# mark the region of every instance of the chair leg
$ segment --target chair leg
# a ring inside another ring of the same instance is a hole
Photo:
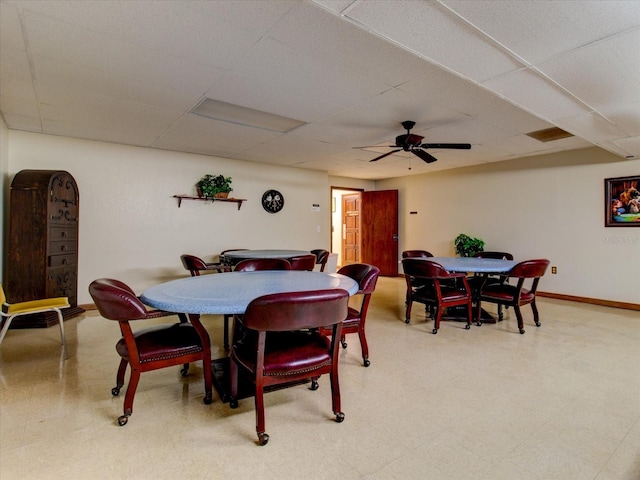
[[[230,391],[230,399],[229,404],[232,409],[238,408],[238,373],[238,367],[233,358],[229,358],[229,369]]]
[[[123,385],[124,385],[124,381],[126,370],[128,365],[128,361],[122,358],[118,369],[117,376],[116,387],[112,388],[111,392],[113,396],[118,396]]]
[[[516,314],[519,332],[520,334],[524,334],[525,332],[523,323],[523,319],[520,307],[518,304],[514,305],[514,310]]]
[[[131,371],[129,382],[125,396],[124,403],[124,409],[123,407],[124,414],[118,418],[118,425],[123,426],[128,422],[128,417],[132,414],[133,406],[133,402],[140,377],[140,371],[132,366]]]
[[[412,302],[409,298],[406,303],[405,323],[408,324],[410,323],[410,319],[412,306]]]
[[[471,302],[469,302],[468,305],[468,311],[467,324],[465,327],[465,329],[469,330],[471,328],[471,324],[473,319],[473,306]]]
[[[439,329],[443,308],[439,305],[435,307],[436,310],[434,322],[434,327],[432,331],[433,334],[437,334],[437,333]]]
[[[4,324],[1,331],[0,332],[0,344],[1,344],[12,322],[16,315],[13,315],[6,318]]]
[[[347,346],[346,340],[346,336],[347,335],[343,334],[340,340],[341,345],[343,349],[346,349],[348,345]]]
[[[498,304],[498,321],[502,321],[504,317],[503,315],[502,304]]]
[[[362,353],[363,363],[366,368],[370,366],[368,346],[364,329],[361,325],[358,332]]]
[[[535,297],[531,304],[532,312],[533,310],[534,321],[536,326],[540,328],[541,324],[539,321],[539,315],[537,307],[535,301]]]
[[[263,382],[261,377],[261,373],[258,373],[255,384],[255,398],[256,420],[256,429],[259,441],[259,445],[263,446],[267,444],[269,440],[269,436],[265,432],[265,422],[264,399]]]
[[[336,422],[340,423],[344,420],[345,416],[343,412],[341,412],[341,403],[339,383],[338,374],[338,370],[337,365],[334,365],[330,374],[331,389],[332,397],[332,406],[333,412],[336,417]]]

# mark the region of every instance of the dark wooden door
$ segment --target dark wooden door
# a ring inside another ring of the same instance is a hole
[[[382,276],[397,276],[398,272],[398,190],[387,190],[383,191],[361,192],[361,253],[361,262],[376,265],[380,270]]]
[[[341,266],[360,262],[360,246],[361,240],[360,230],[361,226],[360,215],[360,206],[361,202],[360,193],[342,195],[342,239]]]

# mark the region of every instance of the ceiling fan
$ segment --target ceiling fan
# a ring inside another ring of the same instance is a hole
[[[425,149],[470,149],[471,145],[467,143],[421,143],[424,137],[419,135],[411,134],[410,131],[415,125],[415,121],[405,121],[400,124],[407,130],[406,134],[397,136],[395,145],[388,146],[396,149],[370,160],[372,162],[379,160],[385,157],[401,151],[411,152],[427,163],[435,162],[438,159],[425,151]],[[369,148],[367,147],[353,147],[356,148]]]

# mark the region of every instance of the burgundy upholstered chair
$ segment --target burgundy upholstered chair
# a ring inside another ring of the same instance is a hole
[[[433,257],[433,256],[430,252],[423,250],[406,250],[402,252],[402,258],[420,258]]]
[[[402,260],[403,269],[407,285],[406,309],[405,322],[409,324],[413,301],[435,307],[435,313],[433,335],[438,332],[444,308],[459,306],[466,306],[468,311],[466,329],[469,329],[472,321],[472,295],[465,273],[450,273],[438,263],[425,259],[406,258]],[[452,280],[456,280],[456,284],[452,284]]]
[[[520,335],[525,333],[520,306],[530,304],[533,312],[534,322],[537,327],[541,325],[538,312],[535,301],[538,284],[540,279],[545,273],[550,261],[546,259],[534,259],[521,262],[515,265],[508,273],[508,277],[516,279],[518,284],[514,285],[507,283],[499,283],[487,285],[481,290],[478,308],[479,313],[481,310],[481,302],[488,302],[506,306],[511,306],[515,309]],[[529,288],[525,288],[525,282],[528,279],[532,280]]]
[[[248,259],[238,262],[235,266],[234,271],[239,272],[270,270],[291,270],[291,264],[286,259],[274,258],[258,258],[256,259]]]
[[[322,249],[315,249],[310,252],[316,256],[316,264],[320,265],[320,272],[324,272],[330,253],[329,251]]]
[[[343,320],[347,317],[349,295],[347,291],[340,289],[331,289],[266,295],[255,299],[250,303],[242,317],[234,317],[234,340],[230,354],[231,408],[237,408],[239,374],[246,377],[255,385],[256,429],[260,445],[266,445],[270,437],[265,432],[264,391],[266,387],[311,379],[311,391],[318,388],[318,378],[323,374],[330,374],[333,413],[337,422],[345,420],[341,410],[338,374],[339,346]],[[332,331],[331,339],[319,332],[317,328],[331,326]]]
[[[191,276],[199,276],[201,271],[216,271],[219,273],[231,271],[231,267],[222,263],[208,263],[196,256],[187,254],[181,255],[181,260],[184,268],[190,272]]]
[[[311,253],[307,255],[301,255],[289,258],[288,260],[291,265],[291,270],[308,271],[313,271],[315,267],[317,257]]]
[[[363,363],[366,368],[370,365],[368,345],[365,333],[365,323],[371,296],[375,290],[376,285],[380,272],[379,268],[372,265],[355,263],[347,265],[341,268],[337,273],[348,276],[358,282],[359,287],[358,291],[353,298],[360,298],[361,302],[359,308],[349,307],[347,317],[343,323],[341,342],[343,348],[347,349],[347,344],[345,338],[347,334],[356,333],[358,334],[362,352]],[[331,334],[330,329],[320,329],[326,336]]]
[[[497,283],[503,283],[508,281],[508,275],[488,275],[476,274],[468,278],[471,289],[475,292],[479,292],[484,286]],[[480,258],[484,258],[508,260],[513,260],[513,255],[507,252],[491,251],[481,251],[475,253],[472,257]],[[502,305],[498,304],[498,315],[500,322],[503,318]]]
[[[207,332],[196,316],[191,316],[191,323],[158,324],[133,332],[130,322],[141,320],[155,319],[176,314],[171,312],[156,310],[148,311],[129,286],[117,280],[103,278],[93,281],[89,287],[89,291],[101,316],[109,320],[118,321],[122,335],[115,348],[122,359],[117,374],[117,384],[112,390],[112,395],[118,396],[123,385],[127,366],[131,367],[130,377],[124,401],[124,414],[117,419],[120,427],[126,424],[133,410],[133,401],[141,373],[177,365],[187,365],[191,362],[202,361],[205,385],[204,404],[212,403],[212,382],[210,342]],[[183,368],[181,372],[184,377],[188,373],[187,368]]]

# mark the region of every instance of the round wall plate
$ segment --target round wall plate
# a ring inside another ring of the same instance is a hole
[[[284,197],[279,191],[275,190],[267,190],[262,197],[262,205],[265,210],[270,213],[276,213],[283,209],[284,203]]]

